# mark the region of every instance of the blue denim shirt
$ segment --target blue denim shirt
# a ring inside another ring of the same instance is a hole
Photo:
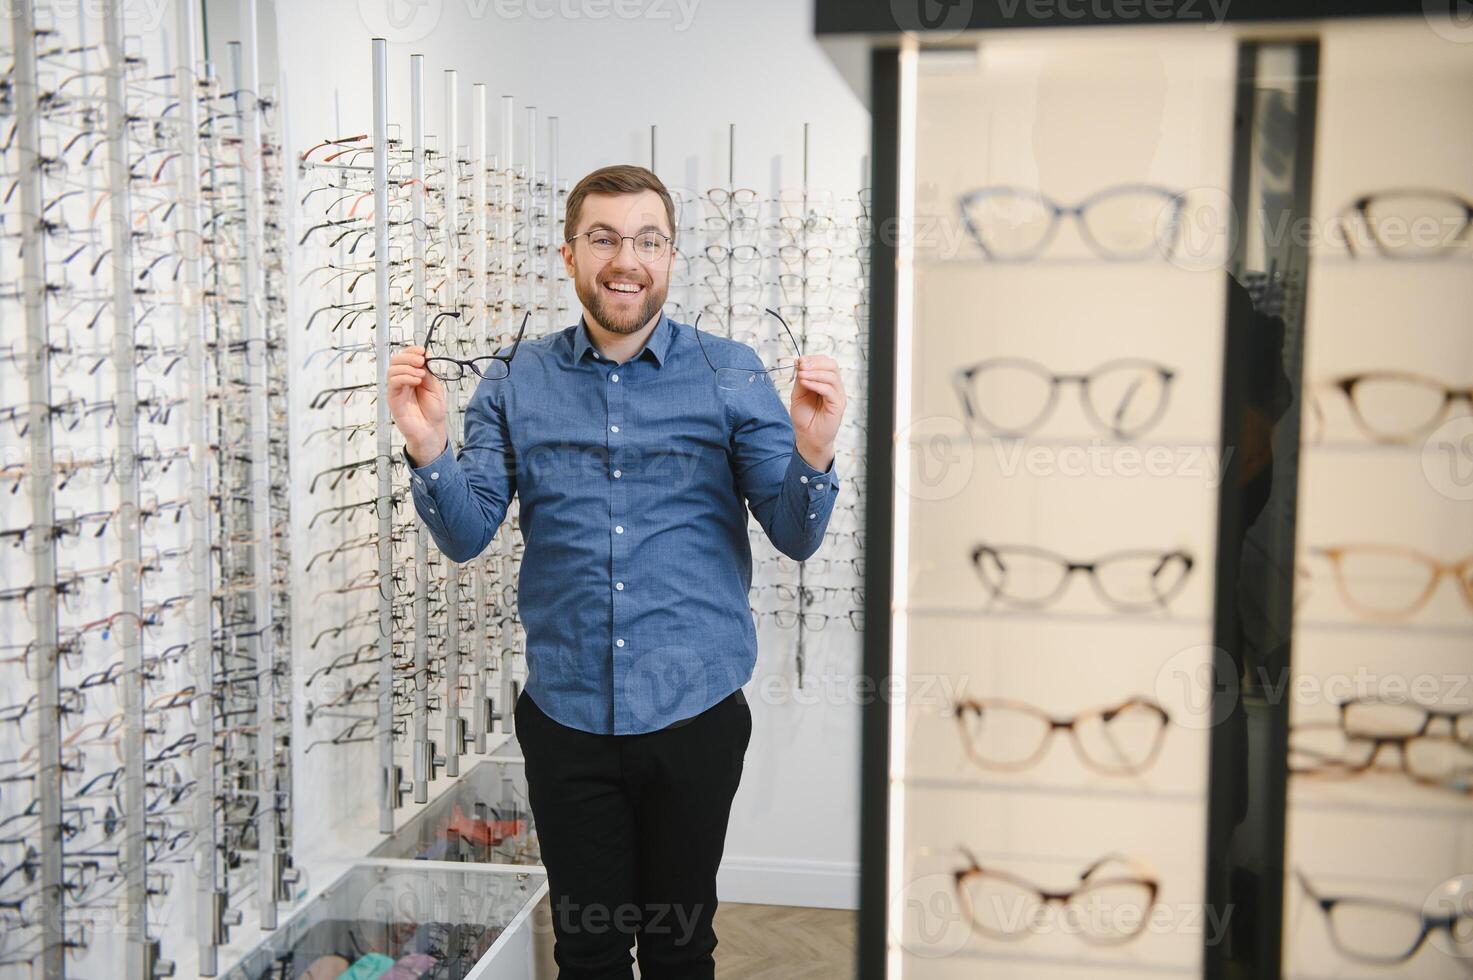
[[[565,726],[600,734],[634,734],[656,730],[711,707],[750,679],[756,658],[756,634],[748,600],[752,563],[744,501],[778,550],[797,561],[811,557],[821,544],[839,487],[834,465],[820,473],[797,453],[789,411],[766,375],[736,391],[719,388],[711,366],[763,369],[751,347],[702,330],[707,363],[692,327],[662,316],[641,352],[621,365],[597,353],[582,323],[520,345],[508,379],[480,381],[465,409],[463,447],[410,470],[415,508],[443,553],[454,562],[470,562],[488,545],[516,495],[525,547],[518,585],[519,611],[527,632],[527,693],[546,714]]]

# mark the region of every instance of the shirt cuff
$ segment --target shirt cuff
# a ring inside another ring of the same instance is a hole
[[[406,451],[401,448],[401,452],[410,472],[411,490],[417,509],[432,527],[443,526],[440,521],[428,519],[439,517],[438,501],[454,488],[465,488],[466,478],[448,441],[447,446],[438,457],[422,466],[414,467]]]
[[[840,483],[836,465],[837,455],[831,460],[827,470],[821,471],[809,465],[795,448],[792,454],[788,477],[797,480],[805,489],[810,513],[816,510],[815,506],[827,507],[839,489]]]

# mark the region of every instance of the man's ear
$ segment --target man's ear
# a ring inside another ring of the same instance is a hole
[[[571,244],[567,242],[562,242],[559,247],[559,251],[565,266],[565,271],[570,278],[575,278],[575,268],[573,258],[573,250]]]

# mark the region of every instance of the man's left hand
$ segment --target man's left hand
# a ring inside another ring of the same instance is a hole
[[[796,377],[790,400],[790,411],[797,449],[805,461],[815,469],[827,471],[834,455],[834,445],[847,402],[837,362],[828,355],[806,355],[797,359]]]

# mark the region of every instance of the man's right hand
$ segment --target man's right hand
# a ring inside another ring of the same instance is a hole
[[[405,448],[413,465],[423,465],[437,458],[444,450],[448,442],[446,422],[446,400],[444,386],[425,367],[425,348],[413,345],[391,355],[387,376],[387,397],[392,418],[405,440]]]

